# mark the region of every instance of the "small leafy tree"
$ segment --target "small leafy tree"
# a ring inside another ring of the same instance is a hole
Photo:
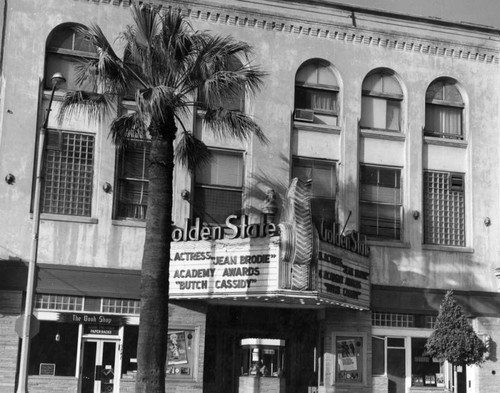
[[[426,344],[427,353],[432,357],[447,361],[454,366],[479,365],[484,362],[484,355],[487,349],[485,345],[475,332],[466,317],[461,306],[456,302],[452,289],[446,293],[446,295],[440,307],[440,311],[437,319],[435,329],[429,338]]]

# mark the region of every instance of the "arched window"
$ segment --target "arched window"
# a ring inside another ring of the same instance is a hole
[[[322,60],[317,59],[308,61],[301,66],[296,74],[295,83],[295,105],[294,120],[301,121],[337,125],[337,120],[339,112],[338,103],[338,97],[339,89],[337,79],[329,62]]]
[[[401,131],[401,103],[403,99],[403,93],[400,85],[393,73],[387,70],[381,70],[370,73],[364,80],[362,87],[362,103],[361,126],[363,128],[377,129],[388,131]]]
[[[48,89],[52,88],[51,82],[51,78],[54,73],[59,72],[63,74],[67,82],[57,87],[64,89],[73,90],[71,89],[85,90],[85,84],[78,84],[78,79],[76,70],[79,63],[80,65],[79,56],[90,57],[95,56],[95,49],[89,39],[76,30],[76,25],[66,24],[55,28],[51,33],[47,43],[46,52],[45,81],[45,87]]]
[[[442,78],[433,82],[428,88],[426,94],[426,103],[425,126],[424,134],[427,136],[464,140],[463,125],[463,113],[465,104],[457,86],[456,82],[448,78]]]

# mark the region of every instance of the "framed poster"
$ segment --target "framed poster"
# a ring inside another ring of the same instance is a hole
[[[365,356],[364,337],[360,336],[348,336],[340,335],[335,337],[336,368],[335,377],[335,383],[362,383],[364,378],[365,360]]]

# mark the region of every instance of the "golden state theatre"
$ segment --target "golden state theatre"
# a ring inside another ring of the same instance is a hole
[[[369,249],[364,240],[355,231],[344,235],[337,225],[315,228],[311,217],[308,192],[310,184],[294,180],[288,192],[288,205],[282,221],[276,224],[264,216],[261,222],[251,224],[247,217],[228,216],[225,227],[202,228],[199,221],[188,222],[173,233],[170,266],[170,299],[179,315],[191,304],[204,304],[206,315],[203,375],[203,392],[283,392],[292,393],[322,391],[333,381],[367,388],[369,383],[367,374],[368,340],[371,325],[368,311],[370,300],[370,272],[368,260]],[[169,360],[169,373],[182,373],[182,362]],[[175,310],[171,315],[171,325],[180,319]]]

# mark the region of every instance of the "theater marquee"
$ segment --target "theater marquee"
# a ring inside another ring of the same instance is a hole
[[[169,292],[171,298],[187,298],[191,297],[204,298],[233,296],[262,295],[279,289],[279,236],[263,238],[252,238],[225,240],[175,242],[171,243],[171,253],[169,282],[170,286]]]

